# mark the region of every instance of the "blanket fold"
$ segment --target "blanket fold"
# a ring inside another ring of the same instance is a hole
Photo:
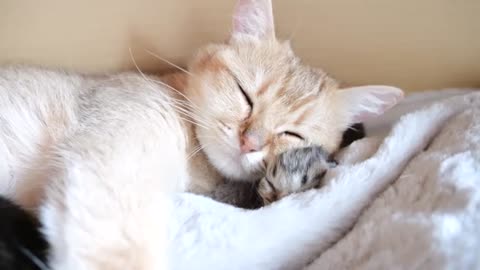
[[[425,150],[413,158],[394,184],[381,194],[362,215],[353,229],[305,269],[309,270],[330,269],[480,269],[480,103],[477,99],[473,104],[465,95],[464,102],[464,111],[449,120]],[[345,160],[352,161],[351,155],[365,159],[382,140],[368,139],[351,145],[349,151],[353,154],[343,153]],[[448,106],[458,96],[438,102],[438,106]],[[414,121],[415,112],[411,114]],[[403,146],[397,145],[399,149]]]

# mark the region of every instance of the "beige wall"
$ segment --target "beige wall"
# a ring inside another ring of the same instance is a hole
[[[410,90],[459,86],[480,86],[480,1],[472,0],[273,0],[279,38],[292,38],[297,52],[310,64],[324,68],[341,80],[350,84],[394,84]],[[229,30],[233,0],[19,0],[0,0],[0,63],[21,62],[67,67],[85,71],[104,71],[133,68],[128,48],[133,48],[135,58],[143,69],[154,69],[165,68],[164,64],[145,53],[145,49],[151,50],[170,60],[182,64],[197,47],[210,41],[224,40]]]

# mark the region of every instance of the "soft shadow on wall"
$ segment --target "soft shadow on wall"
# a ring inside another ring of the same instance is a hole
[[[292,39],[294,47],[299,55],[309,64],[323,68],[346,84],[356,85],[372,83],[397,85],[407,90],[418,90],[451,87],[480,87],[480,20],[475,11],[480,9],[480,1],[425,0],[421,1],[348,0],[344,1],[330,0],[273,0],[278,34],[280,38]],[[168,66],[144,51],[150,50],[169,60],[183,65],[198,47],[212,41],[223,41],[228,35],[234,0],[138,0],[134,1],[100,0],[71,1],[49,0],[2,0],[0,4],[0,63],[28,63],[48,66],[69,68],[87,72],[102,72],[134,68],[129,51],[129,47],[143,71],[164,70]]]

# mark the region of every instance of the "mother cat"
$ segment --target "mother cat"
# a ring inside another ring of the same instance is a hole
[[[350,125],[381,114],[396,103],[402,96],[400,89],[384,86],[371,86],[339,89],[336,82],[322,71],[302,65],[287,43],[275,39],[271,2],[266,0],[239,0],[234,15],[232,35],[227,43],[210,45],[200,50],[189,66],[189,74],[183,94],[166,86],[156,78],[134,73],[126,73],[97,78],[64,72],[24,67],[7,67],[0,70],[0,193],[33,210],[39,207],[45,233],[52,246],[50,266],[54,269],[158,269],[162,267],[165,235],[165,220],[169,196],[181,191],[208,192],[224,177],[237,180],[255,179],[272,156],[286,149],[314,143],[331,152],[335,151],[346,128]],[[174,86],[177,77],[165,79]],[[351,211],[356,213],[363,206],[355,205]],[[272,207],[271,215],[281,214]]]

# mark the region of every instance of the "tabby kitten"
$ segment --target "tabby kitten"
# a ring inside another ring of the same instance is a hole
[[[304,191],[314,188],[321,188],[323,179],[329,169],[336,167],[337,162],[331,158],[331,155],[325,152],[321,146],[313,146],[289,150],[279,155],[267,168],[266,176],[260,180],[257,191],[262,199],[264,206],[291,194]]]
[[[315,188],[320,188],[323,184],[323,179],[328,169],[334,168],[337,164],[320,146],[313,146],[312,147],[294,148],[282,153],[270,162],[267,167],[266,172],[266,176],[259,180],[254,182],[229,181],[216,187],[211,196],[215,200],[242,208],[250,209],[254,209],[262,207],[280,199],[290,194],[304,191]]]

